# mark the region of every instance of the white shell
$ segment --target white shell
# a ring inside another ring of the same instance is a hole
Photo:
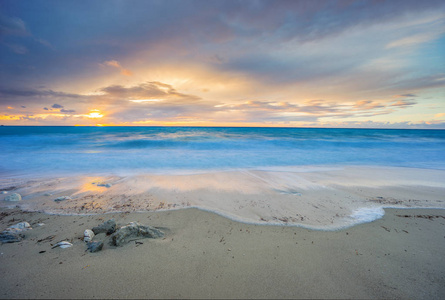
[[[85,242],[89,242],[93,240],[93,238],[95,235],[93,231],[89,229],[86,229],[84,232],[84,240]]]
[[[59,246],[57,247],[63,248],[67,248],[72,246],[74,245],[66,241],[60,241],[62,242],[58,242],[53,248]]]
[[[19,223],[18,223],[9,227],[8,229],[19,229],[21,230],[32,229],[29,223],[27,222],[21,222]]]

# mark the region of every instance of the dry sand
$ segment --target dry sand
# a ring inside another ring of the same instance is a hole
[[[9,209],[1,209],[0,230],[21,221],[28,221],[35,228],[26,232],[26,239],[18,243],[0,245],[0,255],[0,297],[5,298],[388,298],[441,299],[445,298],[445,210],[421,209],[387,209],[383,219],[337,231],[315,231],[297,227],[243,224],[211,213],[192,208],[173,211],[137,213],[119,213],[89,216],[63,216]],[[118,249],[107,245],[98,253],[85,252],[86,246],[80,238],[85,230],[113,217],[119,223],[124,224],[133,221],[165,228],[166,238],[157,240],[144,239],[142,244],[130,243]],[[51,244],[64,239],[73,240],[74,247],[65,249],[51,249]],[[55,236],[50,240],[43,240],[49,236]],[[46,223],[39,227],[37,223]]]

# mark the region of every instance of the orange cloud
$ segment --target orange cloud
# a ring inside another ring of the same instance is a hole
[[[115,60],[111,60],[109,61],[105,61],[104,63],[105,65],[113,67],[119,69],[121,74],[125,76],[132,76],[133,74],[130,70],[123,68],[121,64],[117,61]]]

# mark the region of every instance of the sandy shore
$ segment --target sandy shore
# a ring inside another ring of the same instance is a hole
[[[26,232],[26,237],[22,242],[0,245],[1,298],[389,298],[444,299],[445,264],[443,258],[445,251],[445,210],[434,209],[387,209],[384,218],[338,231],[319,231],[287,226],[251,225],[236,222],[220,216],[193,208],[173,211],[136,213],[118,213],[89,216],[62,216],[2,208],[1,213],[0,230],[21,221],[28,221],[34,228]],[[95,226],[112,217],[121,225],[133,221],[164,228],[166,239],[144,239],[140,245],[132,242],[118,249],[107,245],[99,253],[89,253],[80,237],[85,229]],[[51,249],[51,244],[64,239],[72,240],[74,246],[66,249]]]
[[[291,167],[263,170],[234,170],[226,172],[179,174],[135,174],[123,176],[76,176],[48,178],[0,177],[0,188],[4,193],[0,194],[0,231],[21,221],[29,222],[34,229],[26,231],[26,238],[22,242],[0,245],[0,297],[5,298],[343,298],[388,298],[445,299],[445,262],[445,170],[381,167],[344,167]],[[120,248],[110,246],[103,233],[94,239],[105,241],[104,249],[97,253],[86,252],[86,244],[82,241],[83,231],[112,218],[121,226],[133,221],[162,228],[166,235],[164,239],[134,241]],[[68,249],[51,248],[56,242],[69,239],[74,245]],[[23,200],[16,202],[4,201],[12,193],[19,193]],[[65,195],[67,200],[53,201]]]
[[[155,211],[179,209],[194,207],[213,212],[236,221],[258,224],[292,225],[312,229],[336,230],[379,218],[384,214],[383,208],[445,208],[445,170],[386,167],[370,167],[339,166],[335,167],[289,167],[265,170],[244,170],[221,172],[182,174],[137,174],[122,176],[77,176],[49,178],[8,178],[0,180],[0,189],[21,194],[23,200],[19,202],[1,201],[9,194],[0,194],[0,207],[8,208],[18,206],[24,210],[63,214],[99,214],[111,212]],[[62,196],[68,196],[69,200],[57,202],[53,200]]]

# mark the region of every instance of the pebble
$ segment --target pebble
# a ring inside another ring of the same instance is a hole
[[[127,243],[129,239],[134,237],[141,238],[141,237],[148,238],[159,238],[164,237],[164,233],[158,229],[154,227],[146,225],[142,225],[136,222],[132,222],[118,229],[111,237],[111,244],[115,246],[122,246]]]
[[[20,242],[22,239],[22,235],[21,235],[18,233],[10,231],[4,231],[0,233],[0,242],[3,243],[9,243]]]
[[[92,230],[94,233],[95,234],[103,233],[103,232],[109,235],[115,232],[116,228],[116,223],[114,219],[111,219],[98,226],[92,228]]]
[[[104,245],[104,243],[100,241],[96,241],[94,242],[88,242],[87,244],[87,248],[90,252],[94,253],[95,252],[101,251]]]
[[[89,229],[86,229],[84,232],[84,242],[91,242],[93,239],[95,235],[93,231]]]
[[[6,196],[4,200],[6,201],[10,201],[14,202],[21,201],[22,199],[21,195],[17,193],[12,193],[14,194],[9,194],[11,195]]]
[[[101,186],[106,187],[108,188],[112,186],[112,184],[110,183],[98,183],[97,186]]]
[[[71,200],[72,198],[68,196],[63,196],[59,197],[53,200],[56,202],[64,201],[67,200]]]
[[[73,246],[74,245],[66,241],[63,241],[59,242],[51,248],[54,248],[59,247],[63,249],[66,248]]]
[[[6,230],[9,231],[14,231],[18,232],[30,229],[32,229],[32,228],[28,222],[21,222],[7,228]]]

